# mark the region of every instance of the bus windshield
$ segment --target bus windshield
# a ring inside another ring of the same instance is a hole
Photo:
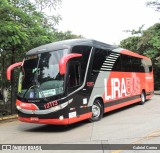
[[[35,98],[44,98],[56,95],[63,93],[64,89],[64,76],[60,75],[59,70],[59,60],[68,53],[68,49],[64,49],[62,50],[61,50],[50,52],[41,53],[41,54],[27,56],[24,61],[23,65],[21,69],[19,77],[18,90],[18,95],[22,98],[32,99]]]

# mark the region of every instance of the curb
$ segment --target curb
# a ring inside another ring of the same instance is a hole
[[[16,119],[17,118],[17,114],[13,115],[12,115],[1,117],[0,116],[0,121],[2,121],[12,119]]]
[[[156,95],[160,95],[160,91],[154,91],[155,96]]]

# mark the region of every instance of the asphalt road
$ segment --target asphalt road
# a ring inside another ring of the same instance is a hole
[[[84,121],[68,126],[43,125],[26,123],[21,122],[17,120],[7,121],[0,122],[0,144],[64,144],[68,143],[75,144],[160,144],[160,95],[155,95],[143,105],[135,104],[131,106],[105,114],[101,121],[90,123],[88,121]],[[160,150],[129,150],[131,151],[125,150],[88,150],[84,151],[80,150],[67,150],[69,151],[61,150],[42,151],[45,152],[55,152],[59,153],[68,152],[74,153],[77,152],[82,153],[80,152],[111,153],[126,153],[130,152],[139,153],[156,153],[160,152]],[[10,151],[13,152],[18,152],[16,151]],[[40,152],[38,151],[32,151],[35,152]],[[6,152],[5,150],[1,152]]]

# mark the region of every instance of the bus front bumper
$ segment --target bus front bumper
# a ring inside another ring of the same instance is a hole
[[[22,121],[23,122],[33,123],[42,124],[46,124],[61,125],[66,125],[78,122],[86,119],[91,118],[92,114],[90,111],[89,113],[83,114],[82,115],[71,118],[65,118],[61,117],[58,119],[47,119],[35,117],[31,117],[25,118],[27,117],[22,117],[18,116],[18,120]]]

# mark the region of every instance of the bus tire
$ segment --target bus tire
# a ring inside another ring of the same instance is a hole
[[[142,91],[141,95],[141,99],[140,104],[143,105],[146,101],[146,96],[145,91]]]
[[[95,99],[95,100],[92,106],[92,117],[88,120],[91,122],[97,121],[101,120],[101,119],[103,116],[104,111],[103,108],[104,110],[102,102],[100,99]]]

